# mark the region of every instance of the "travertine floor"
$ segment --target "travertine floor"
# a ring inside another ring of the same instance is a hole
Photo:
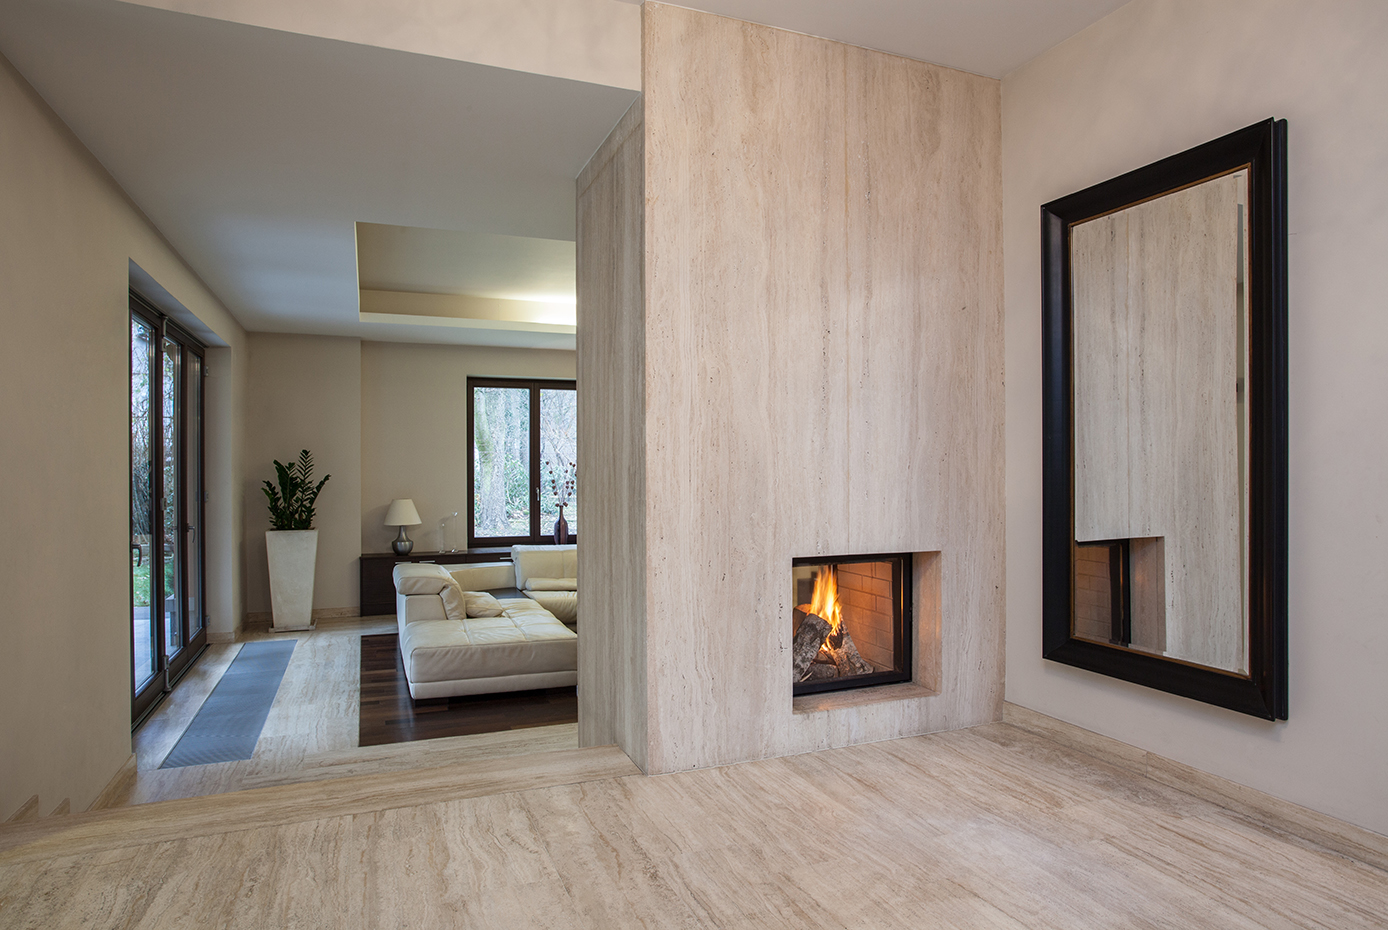
[[[133,737],[138,770],[123,794],[113,799],[112,806],[202,796],[257,787],[377,771],[397,770],[577,747],[577,726],[569,725],[358,749],[360,693],[360,636],[396,631],[394,616],[321,620],[314,631],[274,634],[262,630],[245,634],[241,641],[293,638],[298,642],[251,760],[169,769],[159,767],[239,650],[242,643],[210,645],[191,670]]]
[[[405,772],[108,811],[0,830],[0,925],[7,927],[440,927],[997,928],[1355,928],[1388,926],[1388,873],[1274,832],[1223,809],[1003,723],[973,729],[659,777],[626,775],[615,749],[560,752],[483,785],[460,770],[438,769],[417,785]],[[306,800],[310,791],[324,791],[322,803]]]

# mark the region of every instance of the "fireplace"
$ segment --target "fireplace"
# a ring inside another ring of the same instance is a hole
[[[792,560],[793,590],[792,667],[794,696],[911,681],[912,559],[910,554],[869,555],[801,558]]]

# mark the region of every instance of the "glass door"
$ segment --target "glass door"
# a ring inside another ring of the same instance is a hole
[[[206,643],[203,588],[204,562],[203,420],[205,367],[201,346],[132,293],[131,304],[131,512],[132,720],[140,721],[196,657]]]
[[[131,322],[131,533],[133,688],[137,697],[147,690],[151,681],[160,670],[158,625],[160,614],[155,608],[155,531],[154,458],[156,449],[154,419],[156,388],[154,349],[158,342],[158,329],[142,318],[132,315]]]

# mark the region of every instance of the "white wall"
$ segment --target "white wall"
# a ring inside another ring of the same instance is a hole
[[[205,444],[206,464],[205,481],[208,497],[205,513],[208,530],[205,559],[209,642],[233,642],[240,628],[243,616],[244,541],[242,459],[247,353],[244,338],[237,341],[237,348],[209,348],[206,353]]]
[[[1378,0],[1223,0],[1136,0],[1007,77],[1003,82],[1007,415],[1007,698],[1025,706],[1368,828],[1388,834],[1388,673],[1388,539],[1385,535],[1388,389],[1388,258],[1388,6]],[[1039,205],[1270,116],[1289,120],[1290,264],[1290,721],[1269,723],[1045,661],[1041,657],[1041,438]]]
[[[334,610],[349,614],[359,605],[358,566],[361,487],[361,343],[357,338],[253,333],[249,335],[244,482],[246,612],[260,614],[271,611],[264,533],[270,528],[267,505],[261,489],[263,480],[275,481],[274,459],[288,464],[307,448],[315,458],[315,480],[332,475],[317,501],[315,527],[319,532],[313,603],[314,610]]]
[[[459,545],[466,545],[466,506],[472,485],[467,470],[467,377],[472,376],[554,378],[573,379],[576,372],[574,351],[366,342],[361,343],[361,449],[360,552],[387,552],[397,530],[382,523],[391,499],[403,497],[414,500],[423,524],[406,530],[420,550],[438,549],[438,521],[444,514],[459,511]]]
[[[0,311],[0,476],[0,509],[7,531],[0,535],[0,588],[6,595],[0,620],[0,820],[37,793],[40,814],[48,814],[66,797],[74,810],[84,810],[130,756],[129,290],[132,259],[226,343],[232,355],[244,352],[244,332],[105,172],[7,61],[0,59]],[[239,477],[238,430],[221,419],[213,429],[225,430],[226,441],[210,451],[219,469]],[[216,508],[209,510],[209,537],[234,547],[241,522],[229,526]]]

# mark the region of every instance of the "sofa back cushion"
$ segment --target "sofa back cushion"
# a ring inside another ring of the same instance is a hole
[[[455,565],[448,566],[447,570],[464,591],[484,591],[505,588],[516,587],[515,572],[511,562],[492,562]]]
[[[576,544],[561,546],[512,546],[512,552],[515,577],[514,586],[524,590],[527,586],[527,580],[533,577],[553,579],[566,578],[577,578],[577,563]]]

